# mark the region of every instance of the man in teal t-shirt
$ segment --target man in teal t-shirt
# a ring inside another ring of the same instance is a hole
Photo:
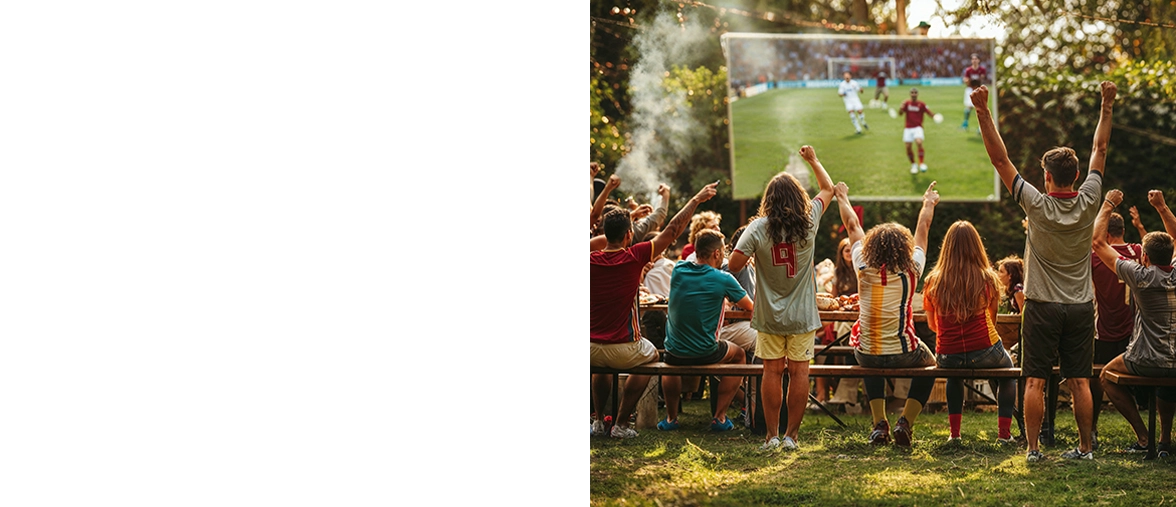
[[[743,349],[731,342],[718,339],[727,300],[749,310],[753,309],[753,302],[731,274],[720,270],[724,257],[724,237],[719,231],[705,230],[695,238],[695,261],[679,261],[672,272],[665,346],[667,363],[675,365],[698,365],[724,363],[743,364],[746,358]],[[716,431],[726,431],[733,428],[733,423],[725,417],[727,409],[743,378],[735,376],[725,376],[720,382],[716,408],[711,428]],[[678,376],[663,376],[662,381],[666,403],[667,419],[658,423],[659,430],[670,430],[678,428],[677,418],[682,379]]]

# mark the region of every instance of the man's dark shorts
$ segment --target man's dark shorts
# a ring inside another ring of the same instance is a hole
[[[1022,315],[1022,370],[1025,377],[1049,378],[1054,364],[1059,364],[1062,378],[1090,378],[1093,372],[1094,340],[1094,301],[1077,304],[1047,303],[1027,299]]]
[[[1127,371],[1133,375],[1149,377],[1176,377],[1176,369],[1170,368],[1162,368],[1146,366],[1137,364],[1130,361],[1124,356],[1123,363]],[[1156,392],[1157,396],[1162,399],[1169,402],[1176,402],[1176,388],[1168,387],[1157,387]]]
[[[1126,352],[1127,346],[1130,342],[1129,338],[1118,341],[1110,342],[1112,341],[1095,340],[1094,345],[1094,356],[1093,363],[1103,365],[1110,363],[1114,358]]]
[[[688,358],[677,357],[667,351],[665,355],[665,362],[671,365],[682,366],[707,365],[719,363],[725,356],[728,350],[728,342],[725,340],[718,340],[717,344],[718,346],[715,352],[707,356]]]

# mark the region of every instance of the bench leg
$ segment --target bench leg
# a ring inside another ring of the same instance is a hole
[[[1149,402],[1149,420],[1148,424],[1149,438],[1147,453],[1144,458],[1146,460],[1154,460],[1157,456],[1156,427],[1157,400],[1155,387],[1147,387],[1145,390],[1147,394]]]
[[[711,375],[713,376],[708,376],[708,386],[709,392],[710,410],[712,415],[716,412],[718,403],[719,381],[719,377]]]
[[[809,400],[815,404],[824,412],[828,415],[837,423],[843,428],[845,428],[848,426],[842,421],[812,394],[809,395]]]
[[[619,410],[619,399],[620,393],[619,387],[620,379],[620,373],[616,374],[613,374],[611,401],[611,416],[614,424],[618,423],[617,418]],[[611,430],[611,428],[606,428],[607,430]]]
[[[1026,436],[1024,413],[1025,382],[1025,377],[1019,377],[1017,380],[1018,395],[1017,400],[1017,410],[1013,413],[1022,437]]]

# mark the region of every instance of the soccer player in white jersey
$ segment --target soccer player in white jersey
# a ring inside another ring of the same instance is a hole
[[[848,72],[844,72],[844,82],[839,84],[838,91],[838,95],[842,97],[845,105],[846,110],[849,114],[857,134],[862,134],[862,128],[868,129],[864,116],[863,106],[859,96],[863,91],[859,84],[851,79],[852,75]]]

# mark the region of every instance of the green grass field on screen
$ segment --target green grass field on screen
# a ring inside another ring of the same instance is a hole
[[[863,135],[857,135],[836,88],[776,89],[748,98],[741,98],[731,104],[733,148],[733,193],[735,199],[754,199],[760,196],[767,181],[787,165],[789,156],[805,144],[812,145],[833,180],[848,183],[851,197],[878,200],[899,198],[918,199],[933,179],[944,200],[994,200],[995,177],[977,130],[975,112],[971,114],[968,131],[962,131],[964,86],[918,87],[920,100],[926,102],[930,111],[944,115],[944,121],[936,125],[928,115],[924,121],[927,172],[912,176],[902,139],[904,117],[891,118],[885,110],[868,107],[875,90],[871,83],[860,96],[869,128]],[[889,107],[896,109],[909,97],[910,86],[891,85]]]

